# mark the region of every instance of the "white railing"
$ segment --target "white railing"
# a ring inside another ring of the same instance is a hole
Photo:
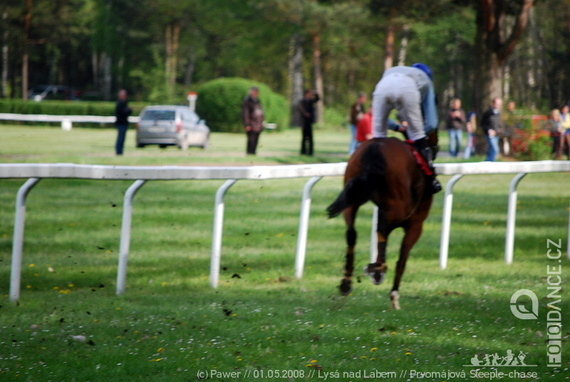
[[[259,180],[306,177],[310,179],[306,182],[303,192],[301,206],[295,264],[295,276],[301,279],[304,267],[312,188],[324,176],[343,176],[347,163],[335,163],[333,164],[317,164],[278,166],[220,167],[191,167],[169,166],[158,167],[144,166],[110,166],[63,164],[0,164],[0,178],[10,179],[21,178],[28,179],[17,193],[13,240],[10,297],[11,301],[18,301],[20,293],[22,253],[24,234],[26,198],[34,186],[43,178],[66,178],[112,180],[135,180],[125,193],[124,199],[117,281],[117,294],[124,293],[126,285],[127,262],[129,253],[132,207],[134,197],[137,192],[148,180],[227,180],[218,190],[215,197],[210,276],[210,283],[213,288],[218,285],[221,257],[225,194],[237,180]],[[538,161],[536,162],[506,162],[458,163],[436,164],[436,169],[439,175],[453,175],[446,185],[444,200],[440,249],[440,268],[445,269],[447,264],[453,193],[453,186],[465,175],[502,174],[517,173],[511,182],[507,215],[507,231],[505,247],[505,259],[507,263],[512,262],[512,251],[514,243],[516,204],[516,187],[525,174],[544,172],[570,172],[570,161]],[[376,235],[372,234],[371,247],[375,248],[374,244]],[[371,251],[372,262],[376,252]],[[570,244],[567,255],[570,259]],[[570,223],[569,225],[569,245],[570,243]]]
[[[34,122],[46,122],[61,123],[61,128],[64,130],[71,130],[74,123],[89,123],[112,124],[116,121],[114,116],[96,116],[74,115],[35,115],[27,114],[5,113],[0,113],[0,120]],[[134,116],[129,118],[129,122],[134,123],[139,121],[139,116]]]

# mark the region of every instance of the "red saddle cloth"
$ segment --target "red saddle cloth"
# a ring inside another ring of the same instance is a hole
[[[423,172],[428,176],[432,176],[434,174],[433,173],[429,168],[428,164],[424,158],[416,149],[413,145],[413,141],[409,140],[406,140],[406,142],[411,151],[415,158],[418,165]]]

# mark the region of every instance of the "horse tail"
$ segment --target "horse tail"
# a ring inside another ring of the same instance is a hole
[[[385,175],[386,161],[380,150],[380,145],[376,142],[371,144],[367,147],[362,155],[360,163],[360,171],[358,174],[347,181],[343,190],[337,198],[331,205],[327,207],[328,217],[331,218],[338,216],[343,210],[351,206],[359,206],[370,200],[374,191],[385,184]]]

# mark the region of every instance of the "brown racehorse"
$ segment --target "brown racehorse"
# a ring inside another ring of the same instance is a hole
[[[359,207],[371,199],[378,207],[377,235],[378,241],[378,254],[376,262],[368,264],[365,270],[376,285],[381,283],[387,270],[386,256],[387,238],[394,229],[402,227],[405,232],[401,245],[394,282],[390,296],[393,309],[399,309],[399,295],[398,290],[410,251],[421,235],[423,222],[427,218],[433,197],[426,181],[426,176],[419,167],[410,146],[397,138],[376,138],[368,141],[361,145],[349,159],[344,178],[344,189],[334,203],[327,208],[329,217],[334,217],[343,212],[347,228],[346,233],[347,249],[344,276],[339,287],[342,295],[349,295],[351,289],[357,233],[355,229],[355,220]],[[435,157],[437,150],[437,130],[427,137]]]

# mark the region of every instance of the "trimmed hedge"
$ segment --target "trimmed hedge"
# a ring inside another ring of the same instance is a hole
[[[289,126],[289,109],[287,100],[282,96],[272,91],[267,85],[247,79],[239,78],[220,78],[208,82],[202,85],[197,89],[198,95],[196,110],[200,117],[204,119],[212,131],[223,132],[243,132],[243,128],[241,116],[241,108],[243,100],[252,86],[257,86],[259,89],[259,96],[264,111],[266,123],[277,123],[277,128],[281,129]]]
[[[241,78],[220,78],[206,83],[198,87],[198,98],[196,107],[198,115],[205,120],[212,131],[223,132],[243,132],[241,117],[241,107],[243,100],[252,86],[257,86],[260,90],[260,99],[265,115],[265,122],[270,123],[276,123],[278,129],[289,127],[289,109],[287,100],[282,96],[274,92],[265,84]],[[0,99],[0,113],[63,115],[83,115],[110,116],[114,115],[115,102],[80,101],[59,101],[49,100],[40,102],[9,99]],[[133,111],[133,115],[139,115],[143,108],[151,103],[139,102],[128,102]],[[83,123],[76,126],[89,127],[101,127],[106,125]],[[12,121],[3,121],[4,123],[19,124],[24,122]],[[37,123],[43,126],[50,123]],[[36,124],[27,122],[25,124]]]

